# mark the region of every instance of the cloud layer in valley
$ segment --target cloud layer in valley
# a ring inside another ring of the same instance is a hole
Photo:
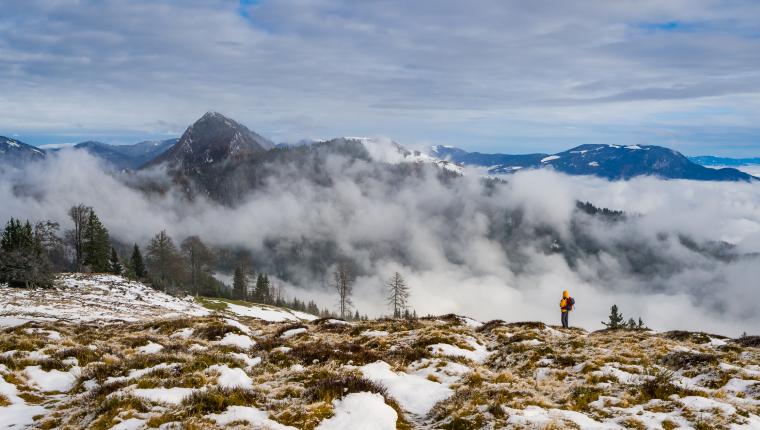
[[[211,244],[244,246],[260,256],[268,252],[266,242],[333,241],[342,255],[350,257],[359,268],[354,300],[360,312],[376,316],[387,312],[381,286],[395,270],[403,274],[412,288],[411,305],[421,314],[461,313],[480,319],[558,321],[557,303],[562,289],[569,289],[579,302],[571,323],[597,329],[612,303],[618,303],[625,316],[641,317],[655,329],[698,329],[732,335],[760,329],[755,302],[760,269],[757,255],[722,262],[685,247],[677,238],[680,233],[700,242],[728,241],[744,254],[760,253],[760,188],[756,184],[668,181],[646,178],[611,183],[591,177],[570,177],[544,170],[518,173],[488,192],[475,174],[441,183],[433,167],[399,181],[376,169],[376,163],[332,155],[324,165],[332,179],[332,186],[318,186],[306,179],[281,180],[276,176],[233,208],[198,199],[190,203],[175,192],[148,196],[123,184],[163,176],[161,172],[142,172],[130,177],[108,174],[85,152],[64,150],[44,163],[5,173],[0,178],[0,218],[54,219],[68,229],[67,207],[81,202],[94,206],[113,236],[128,243],[143,243],[164,228],[178,240],[195,233]],[[578,227],[597,242],[632,248],[627,257],[604,250],[571,263],[560,253],[546,252],[555,245],[535,233],[551,229],[555,241],[566,247]],[[321,306],[334,306],[334,298],[324,279],[293,261],[290,268],[290,291],[300,297],[316,299]],[[599,206],[625,210],[631,215],[625,223],[607,223],[575,212],[575,200],[590,201]],[[633,274],[630,256],[650,250],[657,256],[649,273]],[[520,214],[519,230],[528,240],[505,242],[496,239],[514,221],[513,214]],[[380,160],[392,153],[381,148],[370,151]],[[520,249],[504,248],[509,243]]]
[[[754,0],[644,0],[567,2],[562,0],[518,1],[481,0],[476,3],[453,0],[372,2],[271,0],[240,3],[226,0],[158,1],[30,0],[4,3],[0,25],[0,134],[14,134],[31,143],[56,143],[92,139],[131,142],[146,136],[176,135],[205,110],[221,110],[279,141],[340,135],[389,135],[406,142],[432,141],[486,151],[556,152],[578,143],[651,143],[675,147],[688,154],[757,155],[760,74],[760,10]]]

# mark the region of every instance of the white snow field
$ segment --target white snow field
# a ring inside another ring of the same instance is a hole
[[[209,302],[220,305],[224,305],[227,312],[237,316],[256,318],[268,322],[284,322],[288,321],[295,322],[316,320],[318,317],[313,315],[297,311],[264,305],[248,303],[242,304],[232,303],[225,300],[205,299]]]
[[[36,321],[57,320],[76,322],[109,321],[135,321],[158,318],[169,318],[181,316],[203,316],[211,313],[190,298],[180,299],[155,290],[140,282],[132,281],[118,275],[73,273],[58,275],[54,288],[29,290],[9,288],[0,284],[0,318],[0,325],[12,325],[19,320],[32,320]]]

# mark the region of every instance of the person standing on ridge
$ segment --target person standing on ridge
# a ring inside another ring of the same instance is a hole
[[[575,302],[575,300],[570,296],[568,290],[563,290],[562,298],[560,302],[562,328],[568,328],[569,324],[568,315],[571,310],[572,312]]]

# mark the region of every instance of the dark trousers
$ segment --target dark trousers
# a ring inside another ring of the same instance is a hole
[[[563,312],[561,313],[561,317],[562,327],[564,328],[568,328],[569,326],[568,316],[569,312]]]

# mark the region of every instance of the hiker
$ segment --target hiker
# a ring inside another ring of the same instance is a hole
[[[573,307],[576,301],[570,296],[568,291],[564,289],[560,303],[562,328],[569,328],[568,316],[569,312],[573,310]]]

